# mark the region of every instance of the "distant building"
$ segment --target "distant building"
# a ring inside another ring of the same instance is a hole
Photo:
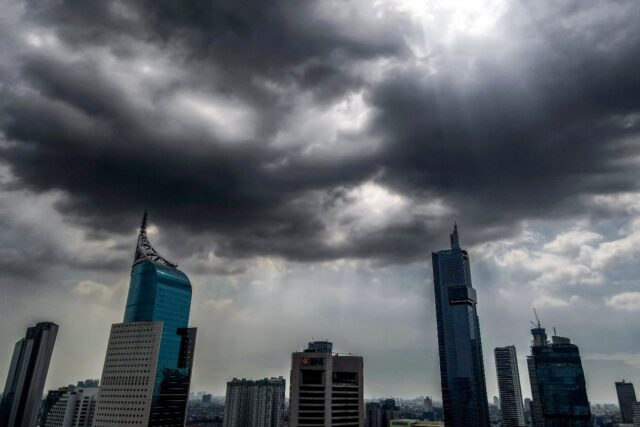
[[[202,402],[205,403],[211,403],[212,401],[212,395],[206,393],[202,395]]]
[[[365,415],[363,393],[363,357],[357,356],[331,354],[332,346],[326,341],[321,342],[312,342],[304,352],[296,352],[292,354],[292,364],[290,386],[290,427],[329,427],[333,426],[352,427],[363,427]]]
[[[490,423],[479,321],[476,308],[477,300],[476,292],[472,285],[468,253],[460,247],[457,226],[454,226],[453,232],[450,236],[451,248],[432,253],[432,258],[435,294],[441,380],[444,416],[446,427],[488,427]]]
[[[570,342],[568,338],[556,336],[552,336],[552,341],[548,343],[545,329],[538,326],[532,330],[533,338],[531,354],[527,359],[530,380],[532,391],[532,426],[537,427],[591,427],[591,410],[587,395],[585,378],[578,347]]]
[[[497,403],[501,410],[501,415],[502,427],[525,427],[525,423],[522,396],[517,358],[515,345],[506,347],[497,347],[494,351],[499,392],[500,396]]]
[[[39,424],[41,427],[44,426],[47,416],[52,407],[58,402],[58,400],[68,392],[70,388],[73,388],[73,386],[64,386],[66,387],[61,387],[56,390],[52,390],[48,391],[47,395],[43,404]]]
[[[390,422],[389,426],[392,427],[444,427],[445,423],[441,421],[416,420],[411,420],[397,419],[399,420],[394,420]]]
[[[285,387],[286,381],[281,377],[259,380],[234,379],[227,384],[223,427],[283,427],[285,412]]]
[[[42,427],[91,427],[93,423],[93,419],[95,412],[98,390],[98,380],[79,381],[76,387],[72,386],[67,387],[67,392],[63,394],[43,417]]]
[[[382,421],[382,411],[381,406],[379,402],[367,402],[366,407],[365,427],[383,427],[384,425]]]
[[[188,327],[192,293],[191,284],[187,276],[172,263],[158,254],[148,240],[146,232],[147,216],[145,212],[138,237],[131,273],[130,283],[123,323],[112,325],[103,370],[95,418],[94,427],[110,427],[134,424],[145,426],[181,427],[185,424],[196,335],[196,329]]]
[[[39,412],[42,401],[42,397],[50,361],[59,327],[53,322],[43,322],[28,328],[26,336],[15,344],[13,356],[10,363],[8,375],[0,407],[0,427],[34,427],[38,422]]]
[[[636,401],[636,396],[633,384],[629,382],[625,382],[624,380],[621,382],[617,382],[615,383],[621,416],[621,422],[627,424],[633,423],[634,414],[633,411],[633,405]]]
[[[636,427],[640,427],[640,402],[637,402],[633,404],[633,426]]]
[[[433,412],[433,401],[431,397],[426,397],[424,400],[423,405],[423,409],[424,411],[429,413]]]
[[[381,404],[382,420],[382,425],[386,427],[389,425],[392,420],[399,418],[399,413],[398,408],[394,399],[384,399],[379,403]]]

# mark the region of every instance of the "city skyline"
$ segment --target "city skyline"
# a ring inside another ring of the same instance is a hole
[[[385,0],[266,1],[248,8],[233,0],[214,2],[106,2],[90,7],[68,2],[0,1],[0,293],[0,342],[15,344],[27,327],[46,320],[61,325],[46,383],[46,390],[100,376],[111,325],[121,322],[128,289],[131,251],[141,212],[147,207],[153,216],[147,233],[159,251],[188,274],[194,289],[190,323],[199,328],[191,388],[221,395],[231,377],[288,377],[290,356],[310,339],[331,339],[337,350],[365,356],[366,397],[432,396],[441,401],[435,309],[430,253],[445,247],[454,220],[463,231],[477,293],[488,398],[498,394],[492,348],[515,345],[524,398],[531,395],[524,356],[529,353],[529,328],[535,306],[548,332],[554,327],[579,347],[591,401],[617,403],[614,381],[640,382],[640,285],[637,278],[640,255],[640,52],[639,3],[634,0],[449,1]],[[0,352],[0,379],[6,378],[12,354],[6,344]]]

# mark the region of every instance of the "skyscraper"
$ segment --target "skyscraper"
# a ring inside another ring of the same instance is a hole
[[[258,380],[234,379],[227,383],[227,389],[225,401],[224,422],[223,427],[284,427],[284,410],[286,381],[281,377]]]
[[[292,365],[290,385],[290,427],[329,427],[333,426],[350,427],[364,427],[363,370],[363,357],[357,356],[332,354],[331,343],[324,341],[310,343],[307,349],[303,352],[296,352],[292,354]]]
[[[529,374],[532,392],[532,401],[531,405],[532,423],[533,427],[591,427],[591,412],[586,390],[586,384],[578,347],[570,342],[568,338],[556,336],[552,336],[552,341],[548,342],[545,329],[539,326],[531,330],[533,336],[531,355],[527,358]]]
[[[497,347],[494,351],[499,392],[500,396],[499,400],[502,416],[502,427],[524,427],[525,425],[522,396],[515,345],[506,347]]]
[[[453,232],[450,236],[451,249],[438,251],[432,254],[438,336],[440,366],[444,416],[446,427],[489,427],[489,416],[479,321],[476,309],[477,299],[475,290],[472,286],[468,253],[460,248],[457,226],[454,226]]]
[[[43,322],[28,328],[25,338],[18,341],[15,345],[2,400],[0,404],[0,427],[34,427],[37,423],[46,378],[53,350],[59,327],[53,322]]]
[[[636,396],[633,384],[629,382],[625,382],[624,380],[621,382],[615,382],[616,389],[620,410],[622,423],[633,424],[633,405],[636,401]]]
[[[148,426],[183,426],[185,421],[191,375],[196,334],[196,329],[188,327],[192,291],[189,279],[175,264],[160,256],[148,241],[146,230],[147,215],[145,211],[139,234],[131,274],[130,284],[123,323],[112,325],[103,371],[95,418],[94,427],[106,427],[130,423]]]

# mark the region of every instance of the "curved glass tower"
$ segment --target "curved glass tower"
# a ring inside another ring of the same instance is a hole
[[[146,230],[146,211],[145,213],[137,243],[123,323],[113,325],[106,357],[101,390],[96,413],[95,427],[113,426],[137,417],[135,424],[153,426],[183,426],[185,421],[196,332],[195,328],[188,328],[192,291],[190,280],[177,266],[158,254],[148,241]],[[123,394],[122,386],[128,386],[134,394]],[[101,406],[100,397],[106,403]]]

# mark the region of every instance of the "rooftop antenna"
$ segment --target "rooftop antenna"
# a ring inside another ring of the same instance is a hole
[[[146,233],[147,220],[148,214],[147,209],[145,209],[144,212],[140,228],[140,232],[142,233]]]

